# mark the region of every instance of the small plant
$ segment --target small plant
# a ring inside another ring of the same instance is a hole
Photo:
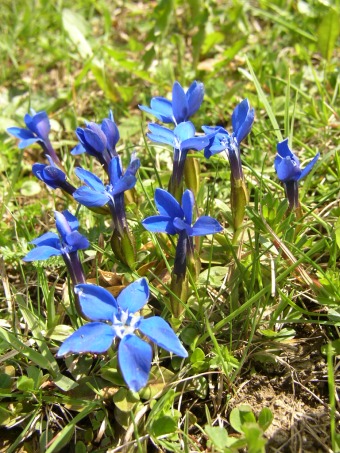
[[[247,452],[252,453],[265,453],[266,440],[263,435],[273,421],[273,415],[270,409],[264,408],[260,411],[257,420],[249,405],[241,405],[232,410],[229,417],[229,421],[232,429],[239,434],[229,434],[226,428],[207,425],[205,427],[205,431],[208,437],[208,446],[217,452],[224,453],[232,453],[243,450],[245,447]]]

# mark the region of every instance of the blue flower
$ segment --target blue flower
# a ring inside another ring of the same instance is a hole
[[[90,284],[80,284],[75,287],[75,291],[78,296],[82,311],[92,322],[82,326],[63,342],[58,352],[59,357],[72,353],[90,353],[101,354],[106,352],[116,338],[120,339],[118,350],[118,362],[124,379],[128,387],[136,392],[146,385],[151,367],[152,355],[152,346],[140,337],[140,333],[159,346],[184,358],[188,356],[187,352],[181,344],[177,336],[165,320],[157,316],[145,318],[136,313],[146,304],[149,297],[149,288],[145,278],[141,278],[125,288],[116,299],[106,289]]]
[[[35,113],[32,109],[33,115],[25,114],[24,121],[27,127],[28,128],[11,127],[7,129],[9,133],[20,140],[18,147],[22,149],[33,144],[37,142],[44,142],[48,140],[48,136],[50,131],[50,123],[46,111]]]
[[[209,216],[203,216],[197,219],[192,227],[192,222],[194,202],[194,196],[190,190],[186,190],[182,197],[182,205],[169,193],[162,189],[156,189],[155,194],[155,203],[160,215],[152,216],[147,218],[142,221],[143,226],[149,231],[154,232],[165,232],[169,234],[178,234],[185,230],[188,237],[208,235],[220,232],[224,229],[216,220]]]
[[[249,133],[253,125],[255,114],[254,109],[251,110],[248,99],[244,99],[234,110],[232,116],[232,121],[233,133],[231,134],[222,127],[211,127],[203,126],[202,128],[206,134],[210,136],[210,144],[205,148],[204,153],[205,157],[209,158],[213,155],[227,150],[233,178],[236,179],[242,179],[243,175],[242,166],[240,156],[240,143]]]
[[[293,181],[298,181],[305,177],[312,169],[316,163],[321,153],[317,153],[310,163],[301,171],[299,160],[295,154],[290,150],[288,143],[288,138],[277,144],[277,154],[274,161],[275,170],[279,179],[284,182]]]
[[[38,247],[29,252],[23,259],[25,261],[29,261],[44,260],[52,256],[66,255],[81,249],[86,249],[89,245],[87,238],[82,235],[77,231],[79,227],[79,223],[76,217],[72,215],[69,211],[65,210],[62,213],[55,211],[56,226],[59,234],[59,237],[56,233],[48,232],[30,242]]]
[[[70,154],[77,155],[86,152],[97,159],[107,169],[112,157],[117,156],[116,145],[120,138],[119,131],[115,122],[111,111],[110,110],[109,117],[103,120],[100,126],[93,122],[87,122],[85,129],[78,127],[76,130],[76,134],[80,142],[73,150]]]
[[[175,149],[179,150],[181,152],[186,152],[191,149],[199,151],[209,145],[209,139],[205,136],[195,137],[195,128],[192,122],[189,121],[180,123],[173,131],[155,123],[150,123],[148,126],[150,131],[147,135],[149,139],[155,142],[171,145]]]
[[[46,156],[49,161],[49,165],[36,163],[37,164],[33,164],[32,169],[33,174],[40,180],[44,182],[47,186],[53,189],[59,188],[72,195],[76,188],[70,184],[67,180],[66,174],[54,163],[50,156]]]
[[[129,165],[124,174],[119,156],[115,156],[110,160],[108,168],[109,178],[109,184],[105,186],[97,176],[90,172],[81,168],[76,168],[75,172],[79,179],[84,182],[88,186],[83,186],[77,189],[73,195],[78,202],[88,207],[96,207],[103,206],[107,204],[114,205],[116,200],[116,196],[121,194],[125,191],[131,189],[135,186],[137,180],[135,175],[140,166],[140,160],[133,154]]]
[[[154,97],[151,101],[151,108],[144,106],[139,106],[140,109],[155,116],[156,118],[165,123],[171,123],[178,124],[182,122],[186,122],[199,108],[203,100],[204,94],[204,84],[196,81],[192,83],[186,93],[185,92],[180,84],[176,81],[173,86],[172,93],[172,102],[163,97]]]
[[[32,115],[26,114],[24,117],[24,121],[27,127],[28,128],[11,127],[7,129],[9,133],[20,140],[18,147],[21,149],[25,148],[37,142],[43,149],[47,155],[51,157],[56,164],[61,164],[53,148],[49,139],[50,125],[49,119],[47,113],[43,111],[37,113],[31,108]]]

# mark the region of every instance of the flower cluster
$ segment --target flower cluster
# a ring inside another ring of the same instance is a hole
[[[196,188],[192,181],[199,179],[199,167],[194,158],[187,156],[190,151],[203,151],[206,159],[222,152],[229,161],[230,169],[232,225],[234,229],[234,244],[242,226],[248,198],[241,158],[241,144],[251,131],[255,116],[254,110],[245,98],[236,107],[231,115],[232,133],[219,126],[202,126],[203,133],[197,134],[191,118],[201,106],[204,96],[204,85],[194,80],[186,92],[178,82],[173,83],[171,100],[163,97],[153,97],[149,106],[140,106],[141,110],[171,127],[155,123],[149,123],[147,136],[151,141],[169,146],[173,149],[173,168],[167,190],[160,188],[155,189],[154,199],[158,214],[144,218],[141,224],[149,233],[164,233],[177,236],[175,240],[170,239],[175,248],[168,249],[169,262],[173,262],[169,295],[172,317],[180,320],[190,293],[188,273],[194,281],[200,270],[200,241],[193,238],[223,233],[223,226],[215,219],[207,215],[199,216],[200,208],[195,202]],[[124,288],[116,298],[106,289],[87,283],[81,260],[77,251],[89,248],[89,240],[79,232],[79,222],[73,214],[66,210],[54,213],[58,234],[49,231],[31,242],[35,247],[22,259],[27,262],[47,259],[52,256],[62,256],[74,288],[75,303],[78,314],[88,321],[63,342],[57,354],[60,358],[69,354],[89,353],[103,354],[116,345],[119,367],[126,384],[134,392],[146,385],[151,368],[153,354],[150,342],[185,359],[188,355],[176,334],[165,320],[158,316],[143,317],[139,312],[149,300],[149,287],[146,278],[138,279]],[[50,123],[46,112],[33,113],[24,117],[26,128],[14,127],[8,129],[9,133],[19,139],[19,147],[24,148],[36,143],[42,148],[48,163],[35,163],[32,168],[33,174],[51,189],[60,189],[78,203],[100,214],[110,214],[112,219],[111,249],[118,261],[132,270],[136,270],[139,256],[126,214],[124,194],[135,187],[137,180],[136,174],[142,164],[133,151],[125,173],[116,147],[121,137],[111,111],[101,124],[87,121],[84,128],[78,127],[76,133],[79,142],[73,150],[72,155],[85,153],[97,160],[105,175],[105,180],[100,179],[96,174],[80,167],[75,168],[75,174],[83,185],[76,187],[69,181],[49,138]],[[278,144],[274,165],[279,179],[283,182],[291,210],[299,208],[298,182],[309,173],[319,158],[319,154],[302,170],[298,159],[290,149],[287,139]]]

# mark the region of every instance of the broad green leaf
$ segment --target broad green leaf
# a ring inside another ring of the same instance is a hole
[[[161,416],[161,417],[154,420],[150,427],[149,432],[152,436],[156,437],[161,436],[167,434],[175,433],[177,429],[177,421],[173,418],[169,416]]]
[[[255,423],[256,421],[255,417],[250,406],[248,405],[240,405],[239,407],[235,408],[231,411],[229,420],[231,425],[237,432],[242,433],[243,433],[243,425],[246,423]]]
[[[264,448],[267,441],[263,438],[261,429],[257,423],[252,423],[248,422],[243,425],[243,431],[248,444],[247,453],[266,453]]]
[[[272,422],[274,417],[273,414],[269,408],[265,407],[264,407],[261,411],[258,417],[258,422],[263,431],[264,431],[270,426]]]
[[[225,448],[229,446],[228,443],[229,437],[227,432],[224,428],[216,426],[217,427],[209,426],[205,426],[205,431],[209,437],[210,440],[215,448],[223,452]]]
[[[120,388],[118,392],[113,395],[113,400],[116,406],[123,412],[128,412],[128,413],[133,410],[137,403],[140,401],[137,393],[134,393],[129,390],[125,388]]]
[[[17,389],[25,392],[28,391],[33,391],[34,389],[34,380],[25,376],[20,376],[17,381]]]
[[[325,59],[330,60],[339,34],[340,26],[340,17],[336,10],[331,8],[327,14],[325,14],[318,29],[317,35],[318,37],[318,46],[320,51],[322,55]]]

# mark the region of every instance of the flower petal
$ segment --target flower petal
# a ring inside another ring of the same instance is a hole
[[[24,128],[14,127],[9,127],[6,131],[15,137],[21,139],[19,140],[23,140],[32,139],[37,140],[37,138],[31,131]]]
[[[73,149],[71,152],[72,155],[79,155],[85,153],[86,151],[82,144],[80,143],[78,143]]]
[[[61,250],[55,248],[50,246],[48,246],[42,245],[44,246],[39,246],[29,252],[22,260],[27,262],[34,261],[45,260],[53,256],[58,256],[62,254]]]
[[[179,217],[182,218],[184,217],[184,212],[177,200],[168,192],[166,190],[157,188],[155,191],[155,200],[156,206],[161,216],[167,216],[171,218]]]
[[[191,190],[186,190],[183,195],[182,198],[182,208],[184,212],[184,214],[185,220],[187,224],[191,225],[192,221],[192,217],[195,200],[194,201],[194,196]]]
[[[193,231],[192,227],[183,220],[179,218],[175,218],[173,221],[173,224],[177,231],[180,231],[185,230],[188,235],[191,236]]]
[[[134,313],[138,311],[147,303],[149,296],[149,289],[147,281],[145,278],[140,278],[126,287],[122,291],[117,298],[117,302],[120,308],[122,308],[125,312],[127,309],[130,313]]]
[[[140,167],[140,159],[136,157],[135,152],[131,155],[131,158],[130,163],[126,170],[125,175],[128,174],[135,176],[136,173]]]
[[[279,155],[279,156],[283,158],[288,157],[293,158],[294,155],[293,154],[289,147],[288,142],[288,138],[287,138],[281,142],[280,141],[277,145],[277,152]]]
[[[45,245],[58,249],[60,248],[60,239],[59,237],[56,233],[48,232],[37,238],[31,241],[30,243],[38,246]]]
[[[111,199],[106,193],[99,193],[85,186],[82,186],[73,193],[73,198],[81,204],[90,208],[102,206],[106,205]]]
[[[90,284],[79,284],[75,286],[74,291],[78,296],[82,311],[88,318],[94,321],[106,321],[113,322],[113,318],[117,313],[118,306],[116,300],[109,291],[96,285]]]
[[[56,224],[57,229],[63,240],[65,243],[65,240],[66,236],[72,232],[72,230],[65,217],[61,212],[55,211],[54,213]]]
[[[177,232],[176,228],[173,225],[173,220],[170,218],[166,216],[150,216],[142,221],[142,224],[146,230],[156,233],[161,233],[176,234]]]
[[[173,84],[172,95],[172,105],[173,115],[175,119],[177,124],[184,122],[188,119],[188,101],[184,91],[181,85],[177,81]]]
[[[179,140],[181,142],[185,140],[189,139],[195,136],[195,128],[192,122],[188,121],[184,122],[182,122],[175,127],[174,132],[175,135]]]
[[[71,247],[73,252],[79,250],[87,249],[90,245],[88,239],[77,231],[72,231],[72,233],[68,234],[65,239],[65,242]]]
[[[188,150],[193,149],[199,151],[208,146],[210,141],[208,137],[206,136],[202,136],[200,137],[194,137],[189,139],[183,140],[180,144],[180,148],[183,152],[183,150]]]
[[[86,145],[88,145],[99,154],[102,154],[106,148],[106,146],[107,140],[105,135],[98,126],[94,123],[89,123],[88,127],[84,129],[84,137],[85,141],[84,146],[86,150]],[[94,125],[96,126],[95,130],[91,130],[94,129]],[[89,128],[89,126],[92,126],[92,129]]]
[[[152,133],[147,133],[147,135],[150,139],[151,140],[156,142],[159,143],[167,144],[173,147],[175,144],[175,136],[173,131],[157,124],[153,123],[149,123],[148,127],[151,132]]]
[[[72,231],[77,230],[79,227],[79,222],[77,218],[67,210],[62,211],[62,213],[67,221]]]
[[[109,175],[110,183],[114,185],[118,182],[122,175],[122,167],[121,160],[119,156],[115,156],[110,160],[109,167]]]
[[[223,227],[219,224],[217,220],[209,216],[202,216],[197,220],[193,226],[193,231],[191,235],[192,236],[199,236],[213,234],[223,231]]]
[[[132,390],[136,392],[146,385],[150,373],[152,356],[152,349],[150,345],[136,336],[137,335],[125,335],[121,341],[118,348],[118,361],[124,379],[128,387]]]
[[[234,134],[239,145],[243,139],[248,135],[250,131],[254,121],[255,113],[254,109],[250,109],[250,107],[248,99],[244,99],[242,102],[237,105],[233,112],[232,117],[232,123]]]
[[[18,147],[19,149],[23,149],[29,146],[30,146],[35,143],[41,143],[41,139],[39,138],[33,138],[29,139],[23,140],[19,142]]]
[[[298,179],[299,180],[300,180],[306,176],[312,169],[318,160],[320,156],[320,153],[317,153],[310,163],[302,170],[301,174]]]
[[[190,86],[187,92],[186,91],[186,96],[188,104],[188,118],[192,116],[198,110],[202,103],[204,95],[204,84],[200,82],[194,81]]]
[[[115,122],[107,118],[102,121],[101,128],[107,139],[107,146],[112,153],[116,145],[120,138],[120,136],[118,128]]]
[[[176,334],[166,321],[162,318],[158,316],[153,316],[153,317],[141,319],[138,328],[141,332],[149,338],[155,343],[166,350],[174,353],[181,357],[187,357],[188,355],[187,351],[185,350]]]
[[[106,352],[111,345],[115,337],[115,333],[111,326],[100,322],[94,322],[82,326],[63,342],[57,354],[58,358],[59,357],[72,353],[84,353],[89,352],[99,354]]]
[[[297,181],[299,178],[300,180],[301,172],[300,166],[296,164],[295,160],[291,159],[290,157],[286,157],[280,160],[279,156],[275,158],[274,163],[278,178],[283,182],[290,181]]]
[[[129,174],[125,174],[114,186],[113,190],[110,190],[110,195],[114,196],[131,189],[136,185],[137,179],[134,175]]]
[[[46,112],[42,111],[37,113],[32,116],[28,114],[25,115],[24,119],[25,123],[29,129],[33,132],[40,138],[43,140],[47,140],[50,130],[50,124],[48,116]]]
[[[101,180],[94,174],[91,172],[79,167],[78,166],[75,170],[75,172],[76,176],[83,182],[94,190],[100,193],[104,193],[105,191],[105,187]]]

